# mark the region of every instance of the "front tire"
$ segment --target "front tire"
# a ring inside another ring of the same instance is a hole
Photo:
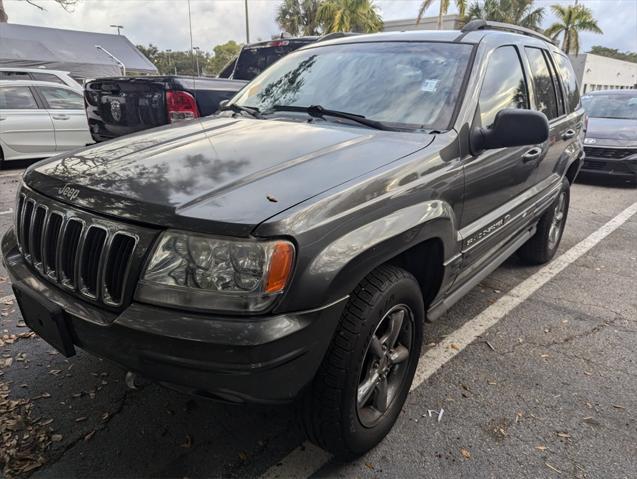
[[[301,400],[301,419],[309,439],[317,445],[343,459],[356,457],[371,449],[385,437],[397,419],[409,391],[420,355],[424,317],[424,304],[419,284],[411,274],[397,267],[386,265],[378,268],[368,275],[352,293],[330,346],[317,375]]]
[[[518,250],[518,254],[522,260],[529,264],[536,265],[544,264],[550,261],[554,256],[559,246],[567,219],[570,200],[570,182],[564,177],[560,192],[554,203],[544,213],[540,218],[535,235],[531,238]]]

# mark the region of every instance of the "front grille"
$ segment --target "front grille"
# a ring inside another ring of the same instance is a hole
[[[24,188],[18,199],[16,228],[19,246],[23,256],[33,267],[47,279],[67,290],[76,293],[85,299],[115,308],[123,305],[130,297],[140,269],[146,252],[155,236],[155,232],[144,228],[118,223],[77,210],[65,206]]]
[[[637,154],[637,148],[614,148],[592,147],[585,147],[584,149],[587,157],[596,158],[621,159],[632,155]]]
[[[602,170],[606,169],[606,162],[598,161],[585,160],[584,163],[583,167],[584,169],[593,170]]]

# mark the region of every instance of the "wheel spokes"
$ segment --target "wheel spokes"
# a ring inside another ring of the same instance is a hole
[[[389,349],[393,348],[397,340],[401,330],[403,321],[405,316],[405,312],[402,308],[394,313],[389,317],[390,321],[389,330],[384,340],[382,341],[385,346]]]
[[[379,358],[383,357],[385,353],[382,347],[382,344],[381,339],[374,335],[372,338],[369,350],[375,357]]]
[[[389,357],[392,364],[398,364],[403,362],[407,360],[409,356],[409,351],[404,345],[399,345],[390,352]]]
[[[357,397],[357,402],[359,407],[364,407],[369,400],[377,385],[379,376],[375,370],[370,370],[369,374],[365,381],[358,386]]]
[[[377,392],[374,402],[374,406],[379,412],[383,413],[387,410],[388,404],[388,387],[387,378],[383,377],[377,384],[376,390]]]

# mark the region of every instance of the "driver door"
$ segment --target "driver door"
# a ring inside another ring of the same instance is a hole
[[[465,198],[460,233],[462,237],[463,268],[458,280],[463,281],[477,272],[498,253],[515,232],[515,222],[510,222],[523,200],[525,192],[533,186],[534,171],[544,152],[540,145],[487,150],[465,159]],[[529,109],[528,87],[517,46],[507,45],[495,49],[489,58],[479,98],[479,103],[474,118],[473,126],[486,128],[492,125],[498,112],[506,108]]]

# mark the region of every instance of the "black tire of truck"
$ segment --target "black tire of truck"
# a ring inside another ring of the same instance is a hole
[[[417,366],[422,344],[424,316],[424,304],[420,287],[416,279],[407,271],[391,265],[382,265],[366,276],[351,294],[330,346],[315,378],[300,398],[299,407],[300,419],[309,440],[341,459],[349,459],[359,456],[372,448],[384,438],[393,426],[407,397]]]
[[[541,265],[550,261],[554,256],[559,246],[567,220],[570,201],[570,183],[565,177],[562,181],[562,187],[558,196],[554,202],[543,214],[540,218],[535,235],[526,242],[518,251],[518,255],[525,263],[533,265]]]

